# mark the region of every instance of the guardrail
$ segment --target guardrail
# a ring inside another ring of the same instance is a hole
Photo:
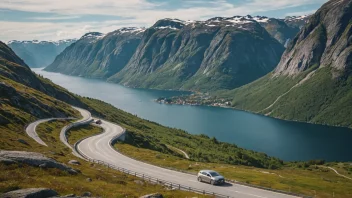
[[[149,183],[154,183],[168,187],[172,189],[176,189],[186,191],[193,192],[205,195],[210,195],[215,197],[224,198],[235,198],[233,197],[216,193],[187,186],[175,183],[160,179],[140,173],[123,168],[110,164],[100,160],[96,160],[91,158],[87,156],[83,153],[79,151],[77,147],[78,143],[90,137],[87,137],[80,140],[74,144],[73,150],[84,159],[90,162],[96,163],[119,171],[128,174],[141,178],[146,181],[151,182]],[[295,196],[305,198],[312,198],[311,196],[307,196],[295,193],[278,190],[275,190],[270,188],[262,187],[241,182],[232,180],[225,180],[228,182],[246,186],[257,188],[261,189],[275,192]],[[123,135],[127,132],[125,128],[122,133],[114,137],[109,141],[109,145],[115,150],[113,143],[119,139]],[[182,172],[188,174],[195,175],[197,174],[190,173],[186,171],[182,171],[174,169],[167,167],[160,167],[167,169]],[[94,135],[93,136],[99,135],[102,133]],[[128,156],[133,159],[135,158]],[[98,126],[100,125],[95,125]],[[75,126],[70,126],[73,127]]]
[[[74,150],[86,160],[90,162],[105,166],[112,169],[137,177],[141,178],[145,181],[156,184],[162,185],[171,189],[176,190],[180,190],[197,193],[205,195],[208,195],[219,198],[234,198],[234,197],[221,194],[204,190],[191,187],[176,183],[175,183],[150,176],[146,174],[140,173],[123,168],[116,166],[106,162],[100,160],[96,160],[91,158],[80,151],[77,146],[80,142],[91,137],[87,137],[80,140],[76,143],[74,145]],[[116,136],[110,140],[109,144],[118,139],[123,133],[120,133],[122,134]],[[101,134],[97,134],[93,136],[100,135]]]

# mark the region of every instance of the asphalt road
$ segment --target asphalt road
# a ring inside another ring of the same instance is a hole
[[[60,133],[60,141],[66,145],[68,147],[72,149],[72,147],[68,142],[66,135],[67,130],[73,126],[84,125],[82,124],[89,123],[90,119],[91,121],[92,119],[90,112],[86,110],[76,107],[71,107],[73,108],[80,112],[80,113],[82,116],[83,117],[79,120],[70,125],[63,127]],[[74,154],[76,154],[75,151]]]
[[[42,140],[41,139],[38,135],[36,131],[36,128],[39,124],[47,122],[54,120],[68,120],[73,118],[47,118],[49,119],[44,119],[38,120],[34,122],[29,124],[26,129],[26,131],[27,135],[31,137],[33,139],[38,143],[44,146],[47,146],[47,144]]]
[[[46,122],[48,122],[54,120],[66,120],[75,119],[73,118],[47,118],[49,119],[44,119],[38,120],[34,122],[29,124],[26,128],[26,133],[33,139],[38,143],[44,146],[48,146],[47,145],[38,135],[36,131],[36,127],[40,124]],[[74,123],[72,124],[75,125],[83,124],[85,123],[92,119],[91,116],[90,112],[80,108],[74,107],[73,108],[79,111],[82,116],[82,118]],[[66,134],[65,134],[69,125],[63,128],[60,133],[60,140],[67,146],[71,148],[72,148],[68,143],[66,136]]]
[[[293,198],[293,196],[260,189],[241,185],[228,183],[222,186],[213,186],[209,184],[198,182],[196,176],[171,170],[162,168],[141,162],[127,157],[117,152],[111,147],[110,142],[113,138],[123,133],[123,128],[113,123],[102,120],[101,126],[105,132],[99,135],[90,137],[80,142],[77,146],[78,150],[85,155],[96,160],[100,160],[113,165],[133,171],[145,174],[149,176],[179,184],[185,185],[190,187],[213,192],[237,198]]]

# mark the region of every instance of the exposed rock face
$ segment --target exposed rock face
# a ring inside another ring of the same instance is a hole
[[[232,103],[234,107],[265,114],[283,119],[300,121],[338,126],[352,127],[352,119],[351,115],[352,109],[352,77],[351,73],[352,65],[352,0],[330,0],[319,9],[314,15],[310,16],[309,22],[305,25],[287,48],[274,72],[252,83],[232,91],[233,99]]]
[[[22,189],[9,192],[4,194],[0,196],[2,198],[47,198],[55,196],[56,196],[59,194],[55,191],[50,189],[42,188],[30,188],[28,189]]]
[[[295,75],[310,68],[327,67],[331,67],[341,72],[341,73],[350,72],[352,61],[351,47],[352,43],[352,4],[350,0],[342,0],[340,1],[334,0],[327,3],[312,16],[311,16],[308,24],[302,29],[300,33],[293,41],[285,52],[278,66],[275,71],[276,75],[284,74],[291,75]]]
[[[56,168],[61,170],[66,171],[72,174],[77,174],[77,171],[69,167],[45,156],[39,153],[30,152],[18,151],[8,151],[0,150],[0,158],[1,158],[14,161],[14,162],[27,164],[31,166],[41,167],[46,168]]]
[[[256,79],[271,71],[277,64],[283,50],[283,46],[270,36],[267,32],[261,25],[251,18],[247,17],[235,16],[236,17],[224,18],[219,17],[203,21],[189,22],[177,20],[165,19],[158,22],[152,27],[146,30],[144,34],[141,42],[135,53],[127,65],[118,73],[109,79],[109,81],[121,83],[128,86],[139,87],[165,89],[189,89],[193,90],[216,89],[229,89],[243,85]]]
[[[8,42],[9,47],[21,58],[31,67],[42,67],[47,66],[52,63],[57,55],[61,53],[64,49],[76,41],[75,39],[70,39],[66,40],[62,40],[54,42],[55,41],[36,41],[38,40],[30,41],[12,41]]]
[[[75,43],[69,47],[61,54],[56,58],[54,62],[45,69],[47,71],[52,71],[67,74],[98,78],[107,78],[120,71],[128,62],[139,44],[144,31],[144,28],[123,28],[105,35],[98,33],[88,33],[85,35]]]

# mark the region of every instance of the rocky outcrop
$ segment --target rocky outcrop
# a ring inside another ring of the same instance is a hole
[[[352,41],[352,4],[350,0],[332,0],[327,3],[313,15],[310,18],[309,22],[294,39],[285,52],[279,64],[275,70],[275,75],[289,75],[293,76],[309,69],[317,69],[321,67],[331,67],[343,74],[350,71],[352,67],[352,55],[351,51]]]
[[[76,160],[71,160],[67,163],[73,165],[80,165],[82,164],[78,161]]]
[[[146,195],[139,197],[142,198],[163,198],[163,195],[159,193],[155,193],[153,194]]]
[[[71,174],[75,174],[79,173],[75,170],[69,167],[64,164],[58,162],[39,153],[30,152],[18,151],[8,151],[0,150],[0,160],[9,160],[18,163],[26,164],[32,166],[46,168],[55,168],[60,170],[69,172]]]
[[[56,196],[59,194],[55,191],[50,189],[42,188],[29,188],[27,189],[22,189],[9,192],[5,193],[2,195],[0,195],[0,198],[47,198]]]
[[[9,47],[21,58],[31,67],[43,67],[47,66],[52,63],[57,55],[61,53],[64,49],[76,41],[75,39],[68,39],[66,40],[60,40],[55,42],[53,41],[39,41],[35,40],[31,41],[17,41],[15,40],[8,42]]]

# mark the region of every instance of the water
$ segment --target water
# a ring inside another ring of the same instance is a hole
[[[156,103],[153,100],[159,97],[169,97],[188,93],[184,92],[151,90],[127,88],[117,84],[108,83],[100,80],[82,78],[53,73],[46,72],[39,69],[34,69],[35,72],[42,75],[72,92],[84,96],[100,99],[126,111],[148,120],[154,121],[163,125],[182,129],[193,134],[205,134],[211,137],[215,137],[221,141],[232,143],[244,148],[266,153],[271,156],[279,157],[284,160],[293,161],[299,160],[322,159],[329,161],[352,161],[352,144],[350,143],[352,139],[352,130],[348,129],[284,121],[250,113],[228,109],[214,107],[194,106],[167,105]]]

